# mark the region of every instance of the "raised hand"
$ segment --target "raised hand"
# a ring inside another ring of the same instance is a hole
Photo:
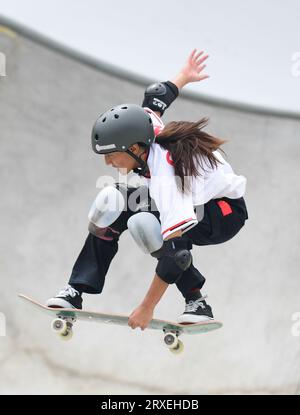
[[[172,82],[176,84],[179,89],[185,85],[191,82],[198,82],[203,80],[209,78],[209,75],[203,72],[206,67],[204,63],[207,59],[210,56],[203,51],[198,52],[196,48],[191,52],[185,64],[178,74]]]

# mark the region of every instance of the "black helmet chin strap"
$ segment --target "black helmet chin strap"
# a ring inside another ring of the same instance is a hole
[[[140,165],[141,166],[134,169],[133,170],[134,172],[141,176],[142,176],[146,177],[150,175],[150,172],[147,163],[142,159],[134,154],[134,153],[127,149],[126,152],[137,161]],[[143,152],[142,154],[144,154]]]

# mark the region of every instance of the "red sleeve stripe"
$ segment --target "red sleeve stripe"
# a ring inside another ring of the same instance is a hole
[[[167,229],[162,232],[162,234],[163,236],[166,232],[171,231],[184,224],[188,222],[196,220],[194,218],[190,218],[188,219],[187,219],[179,223],[178,223]]]

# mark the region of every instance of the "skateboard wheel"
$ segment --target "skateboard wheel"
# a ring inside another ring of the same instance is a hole
[[[170,333],[166,333],[164,337],[164,341],[168,348],[172,349],[177,347],[179,340],[176,334],[172,333],[168,332]]]
[[[53,320],[51,324],[52,330],[56,332],[61,339],[66,341],[71,339],[73,335],[72,327],[72,323],[69,321],[65,320],[61,318],[57,318]]]
[[[52,321],[51,326],[52,330],[59,334],[62,334],[66,332],[68,328],[67,323],[66,321],[59,318],[57,318]]]
[[[70,328],[70,330],[68,330],[64,333],[60,333],[59,335],[60,339],[66,341],[71,340],[71,339],[73,336],[73,332]]]
[[[178,354],[182,353],[184,349],[184,345],[182,341],[180,340],[178,340],[178,343],[176,347],[175,348],[171,348],[170,351],[174,354]]]

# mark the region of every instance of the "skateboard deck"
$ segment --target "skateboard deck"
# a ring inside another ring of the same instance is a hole
[[[72,337],[72,325],[78,320],[93,321],[106,324],[111,324],[123,326],[128,326],[129,317],[127,315],[109,314],[85,310],[61,308],[54,308],[48,307],[34,300],[23,294],[19,294],[19,297],[38,310],[53,317],[52,325],[52,329],[58,333],[60,337],[66,340]],[[170,321],[157,319],[152,319],[146,328],[163,331],[165,335],[164,340],[167,345],[173,351],[183,349],[183,343],[177,337],[182,334],[197,334],[215,330],[222,327],[222,323],[214,320],[198,323],[181,324]]]

